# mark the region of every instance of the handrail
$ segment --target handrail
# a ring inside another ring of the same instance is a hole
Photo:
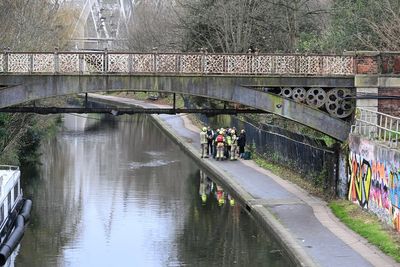
[[[106,50],[102,52],[90,52],[86,51],[70,52],[14,52],[6,51],[0,55],[0,74],[79,74],[123,74],[144,73],[157,74],[161,73],[182,74],[224,74],[245,75],[249,74],[256,75],[330,75],[336,75],[345,76],[354,75],[354,55],[328,55],[306,54],[264,54],[258,53],[236,54],[192,53],[138,53],[110,52]]]
[[[380,141],[387,145],[391,148],[397,148],[398,146],[400,135],[399,127],[400,123],[400,118],[391,115],[376,111],[364,108],[356,108],[355,124],[351,128],[351,133],[359,134],[373,140]]]
[[[18,166],[8,165],[0,165],[0,170],[12,170],[16,171],[14,170],[19,170],[19,167]]]
[[[3,189],[8,187],[8,186],[15,178],[17,176],[20,174],[18,166],[8,165],[0,165],[0,170],[11,171],[12,171],[11,175],[9,177],[6,182],[6,183],[3,188],[2,182],[3,184],[3,176],[0,176],[0,193],[4,196],[0,199],[0,203],[4,202],[3,201],[7,196],[8,195],[4,194]]]

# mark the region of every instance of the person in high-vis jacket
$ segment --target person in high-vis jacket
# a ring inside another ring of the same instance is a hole
[[[200,136],[201,152],[201,158],[206,157],[204,158],[208,158],[207,151],[207,142],[208,144],[207,136],[207,132],[206,134],[207,128],[205,127],[204,126],[201,132],[200,131]]]
[[[225,144],[224,131],[220,131],[219,134],[216,139],[216,143],[217,151],[216,160],[223,160],[224,156],[224,150]]]

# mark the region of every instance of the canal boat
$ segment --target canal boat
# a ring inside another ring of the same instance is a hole
[[[0,266],[12,266],[16,253],[16,249],[22,238],[25,230],[25,226],[29,219],[32,205],[32,200],[23,198],[23,196],[20,184],[20,170],[18,166],[0,165],[0,242]]]

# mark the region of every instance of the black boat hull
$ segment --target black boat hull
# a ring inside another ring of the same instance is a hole
[[[29,221],[32,205],[32,201],[29,199],[24,199],[22,207],[19,212],[13,224],[12,231],[8,235],[6,239],[1,243],[0,248],[0,266],[4,265],[11,254],[20,242],[24,234],[25,230],[25,224]]]

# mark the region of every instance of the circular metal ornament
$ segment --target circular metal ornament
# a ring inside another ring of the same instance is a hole
[[[319,87],[315,87],[317,88],[310,88],[307,92],[306,96],[306,100],[307,104],[313,107],[319,108],[323,106],[325,104],[327,97],[326,91]]]
[[[298,87],[293,89],[292,98],[295,100],[293,101],[299,102],[303,102],[305,100],[306,96],[306,91],[305,89],[301,87]]]
[[[339,118],[345,118],[351,115],[354,110],[355,107],[354,102],[352,99],[344,99],[347,97],[351,96],[351,90],[346,88],[334,88],[327,93],[327,100],[325,104],[325,107],[328,112],[333,116]]]
[[[284,88],[282,88],[281,94],[283,97],[290,98],[292,96],[293,92],[292,88],[286,87]]]

